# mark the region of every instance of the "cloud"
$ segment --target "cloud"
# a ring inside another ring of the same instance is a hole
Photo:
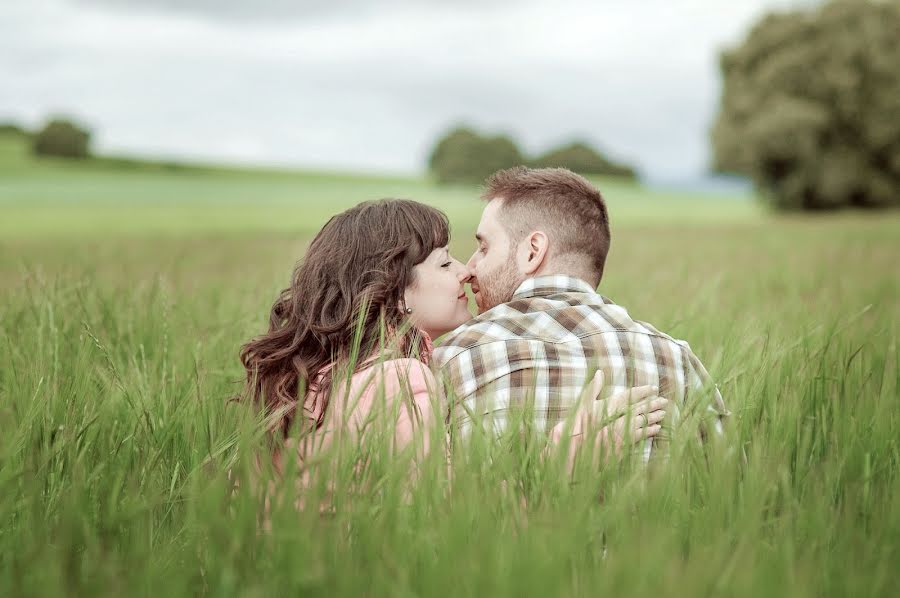
[[[239,21],[272,22],[316,20],[335,17],[342,18],[365,15],[393,13],[448,5],[445,0],[257,0],[251,2],[244,0],[73,0],[81,5],[131,13],[137,12],[150,13],[195,15],[208,19],[228,21]],[[508,0],[454,0],[454,7],[473,8],[488,6],[515,6],[524,0]]]
[[[712,0],[579,2],[453,3],[403,1],[327,3],[262,1],[252,5],[278,18],[243,18],[247,2],[149,0],[145,2],[102,0],[34,0],[0,7],[0,75],[9,83],[0,98],[0,120],[7,116],[35,124],[50,112],[72,112],[95,127],[99,146],[104,151],[402,172],[419,172],[436,134],[459,121],[512,134],[533,152],[576,137],[586,139],[631,162],[653,177],[689,177],[701,174],[708,160],[707,133],[718,98],[717,50],[736,41],[762,10],[785,3],[770,0],[723,3]]]

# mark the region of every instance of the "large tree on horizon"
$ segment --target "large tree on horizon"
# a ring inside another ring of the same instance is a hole
[[[50,156],[81,159],[89,157],[91,133],[88,129],[68,119],[56,117],[50,120],[34,135],[32,147],[34,154],[41,156]]]
[[[900,206],[900,1],[835,0],[816,8],[768,15],[755,25],[741,44],[723,53],[720,62],[723,84],[720,110],[712,132],[715,170],[748,176],[775,206],[790,209],[820,209],[847,206]]]
[[[582,141],[573,141],[573,142],[551,149],[532,160],[529,165],[538,168],[547,168],[562,167],[583,175],[604,175],[621,177],[633,180],[637,178],[636,170],[629,165],[623,163],[615,162],[587,143]]]
[[[466,126],[459,126],[444,134],[436,143],[429,157],[428,167],[439,183],[479,184],[495,171],[522,164],[525,160],[519,148],[512,139],[504,135],[483,135]]]

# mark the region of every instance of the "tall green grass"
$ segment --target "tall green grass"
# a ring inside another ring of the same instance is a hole
[[[645,470],[627,462],[595,472],[581,465],[572,483],[560,474],[559,464],[541,459],[540,437],[524,436],[454,446],[448,471],[441,446],[435,446],[410,484],[409,461],[388,451],[385,437],[339,452],[331,482],[303,491],[306,503],[330,508],[295,510],[296,485],[288,478],[276,485],[267,517],[251,482],[255,456],[266,450],[259,421],[247,407],[226,400],[240,390],[239,344],[263,330],[267,310],[311,236],[330,215],[362,199],[405,195],[446,209],[455,228],[451,251],[465,260],[479,212],[475,188],[436,189],[425,180],[198,168],[174,169],[97,161],[87,165],[32,160],[19,145],[0,139],[0,575],[0,595],[343,595],[891,595],[900,553],[898,355],[900,219],[891,214],[774,218],[750,203],[649,193],[637,186],[602,180],[613,222],[613,249],[601,291],[644,319],[689,342],[719,383],[732,414],[724,444],[702,453],[680,436],[667,463]]]
[[[246,486],[232,496],[227,471],[246,477],[252,457],[263,447],[252,412],[225,400],[240,389],[239,344],[263,330],[267,310],[309,237],[304,234],[182,234],[5,236],[0,249],[0,596],[91,595],[500,595],[893,595],[900,548],[900,482],[897,241],[900,224],[896,217],[760,218],[741,224],[643,224],[636,218],[615,226],[613,251],[601,291],[644,319],[689,342],[717,380],[732,413],[725,444],[702,455],[678,442],[667,465],[646,470],[625,464],[590,473],[582,469],[572,485],[539,456],[540,444],[526,436],[502,444],[455,446],[449,473],[438,449],[419,468],[419,483],[410,485],[407,462],[389,457],[377,441],[359,449],[371,458],[361,471],[349,457],[338,467],[333,495],[314,487],[309,504],[331,499],[334,512],[293,509],[291,481],[281,484],[284,500],[270,511],[270,531],[261,530],[259,497]],[[453,251],[465,258],[479,205],[470,204],[453,240]]]

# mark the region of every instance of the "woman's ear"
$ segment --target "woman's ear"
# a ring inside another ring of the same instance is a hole
[[[410,282],[403,291],[398,308],[403,313],[407,315],[411,314],[414,310],[415,296],[417,292],[419,278],[422,274],[420,269],[424,265],[420,264],[414,266]]]
[[[398,306],[399,311],[407,315],[411,314],[413,310],[410,305],[410,295],[409,288],[404,290],[403,295]]]

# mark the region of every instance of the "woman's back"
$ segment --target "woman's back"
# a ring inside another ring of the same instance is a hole
[[[325,402],[314,381],[305,398],[303,408],[304,417],[311,420],[321,418],[323,405],[328,404],[322,426],[316,430],[285,442],[286,450],[296,451],[298,462],[302,463],[329,450],[339,441],[355,446],[367,440],[366,435],[369,430],[380,431],[393,429],[393,451],[399,451],[415,440],[423,450],[427,450],[430,432],[436,417],[433,397],[439,396],[437,382],[427,365],[417,359],[401,358],[374,363],[353,374],[349,379],[333,380],[330,400]],[[280,470],[283,459],[277,458],[276,465]]]

